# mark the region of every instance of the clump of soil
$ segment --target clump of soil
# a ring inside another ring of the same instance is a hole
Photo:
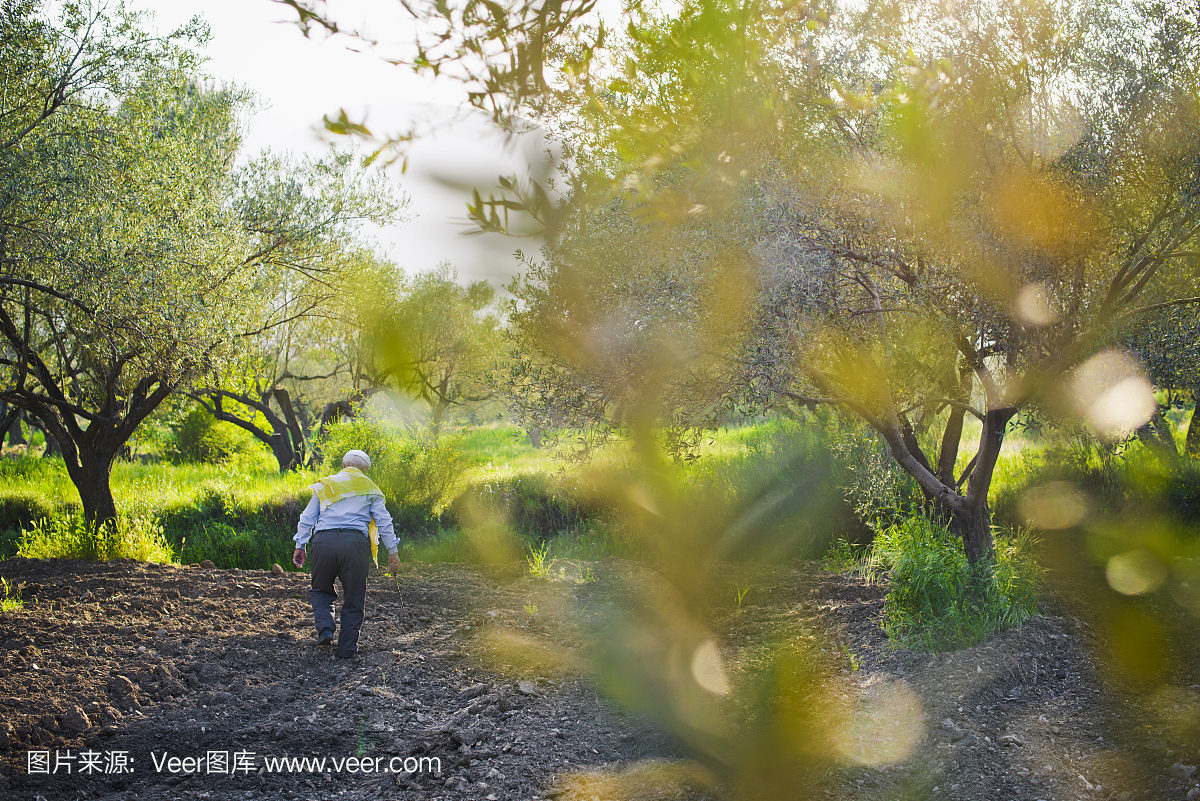
[[[638,574],[617,560],[593,565],[555,586],[512,569],[454,565],[406,565],[399,577],[372,574],[360,658],[347,663],[314,646],[305,575],[116,562],[100,564],[17,559],[0,562],[0,576],[24,587],[25,607],[0,616],[0,798],[289,798],[511,799],[616,797],[718,799],[725,793],[667,729],[600,696],[586,668],[590,618],[623,592]],[[891,647],[880,629],[884,589],[855,577],[824,573],[810,563],[771,568],[730,568],[754,588],[736,604],[712,610],[710,625],[728,665],[746,672],[769,643],[795,639],[823,649],[835,679],[850,696],[909,704],[913,742],[891,759],[850,758],[818,781],[828,798],[1065,799],[1183,798],[1196,782],[1187,758],[1155,744],[1101,682],[1089,658],[1088,632],[1071,616],[1047,614],[971,649],[938,657]],[[30,752],[49,752],[49,774],[30,773]],[[326,764],[269,762],[283,758],[326,759]]]

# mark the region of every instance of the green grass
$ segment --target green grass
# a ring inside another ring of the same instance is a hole
[[[198,464],[147,464],[116,462],[112,475],[112,487],[116,503],[123,512],[133,515],[200,504],[223,495],[233,507],[253,508],[269,502],[297,496],[315,478],[311,471],[282,474],[256,463],[238,466]],[[78,494],[60,459],[26,458],[0,460],[0,481],[4,482],[3,496],[18,494],[35,495],[56,508],[78,506]]]
[[[445,529],[435,535],[401,542],[398,553],[401,562],[444,562],[474,564],[526,561],[531,553],[536,551],[544,555],[544,574],[548,576],[557,571],[563,564],[573,562],[599,561],[610,558],[645,559],[646,551],[636,539],[618,529],[600,524],[592,524],[543,542],[519,536],[504,526],[475,526]]]
[[[873,579],[887,574],[889,587],[884,612],[884,629],[892,641],[914,649],[938,652],[971,647],[995,632],[1018,626],[1037,611],[1037,593],[1040,571],[1033,553],[1036,542],[1027,530],[1005,532],[996,538],[996,558],[969,565],[959,539],[925,517],[916,516],[880,530],[870,550],[859,565],[862,572]]]
[[[478,471],[475,477],[499,470],[510,470],[515,473],[548,472],[562,465],[553,456],[553,451],[534,448],[522,430],[511,426],[493,425],[469,429],[464,432],[460,444],[460,450],[469,467]]]
[[[128,520],[153,521],[162,527],[164,540],[177,558],[195,562],[210,555],[196,557],[195,548],[216,535],[228,535],[228,528],[274,542],[271,560],[282,557],[281,565],[290,565],[288,544],[294,531],[295,521],[310,495],[307,485],[315,479],[310,471],[281,475],[267,465],[252,463],[227,465],[171,464],[163,463],[147,465],[118,462],[113,468],[112,485],[115,501],[122,516]],[[66,525],[79,516],[78,495],[61,461],[32,458],[0,460],[0,559],[16,555],[23,530],[33,531],[39,520],[52,521],[38,528],[37,545],[28,545],[41,553],[49,542],[74,542],[67,550],[73,553],[84,547],[78,533],[66,528],[55,534],[54,525]]]
[[[1025,524],[1021,503],[1029,491],[1058,481],[1070,486],[1085,500],[1087,519],[1126,518],[1154,519],[1167,526],[1194,531],[1200,522],[1200,461],[1182,455],[1178,458],[1166,457],[1135,440],[1112,445],[1081,437],[1060,436],[1046,438],[1037,445],[1003,452],[995,471],[990,499],[994,520],[1005,525]],[[1182,432],[1178,432],[1177,440],[1182,451]]]
[[[583,471],[546,449],[535,449],[517,428],[490,425],[458,432],[458,447],[465,467],[446,497],[453,499],[442,508],[418,510],[427,520],[415,529],[397,531],[404,542],[401,558],[423,561],[479,561],[498,557],[521,559],[528,543],[552,542],[552,558],[580,560],[644,556],[646,551],[621,520],[626,501],[595,475],[632,470],[634,462],[627,445],[618,441],[600,450]],[[279,475],[269,454],[246,454],[223,465],[117,463],[111,481],[118,510],[131,519],[157,519],[176,558],[188,562],[209,558],[220,566],[269,567],[273,560],[290,570],[290,542],[299,513],[308,498],[314,470]],[[699,448],[699,460],[669,466],[672,479],[731,516],[729,523],[757,507],[763,493],[782,487],[800,490],[757,522],[762,534],[746,553],[772,559],[800,553],[817,539],[858,524],[851,510],[831,493],[823,441],[794,423],[774,421],[714,432]],[[21,530],[29,530],[37,520],[66,520],[78,513],[78,497],[61,461],[34,458],[0,459],[0,558],[16,554]],[[488,525],[506,529],[504,545],[491,544],[477,532]]]
[[[14,611],[23,607],[24,602],[22,598],[22,593],[23,585],[15,585],[4,578],[0,578],[0,587],[3,591],[3,597],[0,601],[0,612],[7,612]]]
[[[65,518],[37,521],[27,530],[23,531],[18,549],[18,556],[39,559],[62,558],[92,561],[107,561],[115,559],[131,559],[139,561],[164,563],[173,561],[173,550],[164,537],[161,524],[151,517],[132,518],[125,516],[98,526],[86,524],[81,517],[75,515]]]
[[[668,464],[669,478],[705,506],[704,527],[719,533],[743,524],[750,533],[724,558],[770,560],[819,555],[831,540],[846,543],[836,555],[841,563],[853,559],[871,534],[862,521],[863,510],[882,508],[893,516],[884,522],[903,521],[911,487],[892,484],[891,468],[875,459],[871,435],[858,429],[827,431],[781,418],[713,432],[700,444],[694,461]],[[629,500],[620,495],[621,480],[609,482],[598,475],[619,476],[637,467],[627,445],[619,442],[602,449],[583,470],[555,456],[551,449],[534,449],[520,429],[494,424],[455,432],[464,468],[448,496],[451,500],[416,531],[400,529],[402,560],[472,562],[525,559],[531,548],[545,547],[547,562],[648,558],[654,550],[625,517]],[[274,561],[289,570],[295,522],[308,497],[315,470],[279,475],[268,453],[248,454],[223,465],[117,463],[112,476],[117,507],[128,520],[156,520],[175,559],[190,563],[207,558],[222,566],[269,567]],[[32,531],[36,520],[69,521],[78,513],[78,497],[61,461],[29,457],[0,459],[0,558],[16,554],[22,530]],[[1035,436],[1021,432],[1009,437],[996,471],[992,502],[1000,522],[1012,521],[1022,491],[1046,476],[1047,453]],[[1089,452],[1084,459],[1089,475],[1112,475],[1112,464]],[[842,495],[848,477],[861,482],[861,510]],[[974,442],[970,428],[964,436],[964,462]],[[837,443],[852,442],[855,448],[834,452]]]

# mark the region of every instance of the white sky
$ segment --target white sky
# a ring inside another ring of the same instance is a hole
[[[260,108],[250,121],[245,153],[252,156],[264,149],[318,154],[326,150],[320,119],[344,106],[355,121],[365,114],[368,125],[376,135],[405,128],[413,121],[431,122],[434,133],[411,147],[408,173],[402,176],[398,165],[389,172],[411,199],[406,221],[374,233],[383,251],[410,274],[448,260],[458,268],[461,279],[488,278],[498,289],[517,268],[512,254],[517,248],[534,252],[539,242],[494,235],[467,237],[466,203],[473,185],[486,197],[500,174],[527,174],[532,163],[541,161],[542,141],[533,135],[511,144],[490,128],[487,120],[462,109],[462,94],[455,82],[429,80],[385,63],[372,54],[352,52],[355,43],[343,37],[307,40],[294,23],[295,11],[269,0],[126,0],[129,7],[153,12],[155,26],[165,32],[200,14],[212,28],[213,38],[205,53],[210,58],[205,70],[211,77],[242,85],[257,94]],[[337,4],[339,22],[350,27],[364,27],[380,41],[407,39],[399,0],[358,0]]]

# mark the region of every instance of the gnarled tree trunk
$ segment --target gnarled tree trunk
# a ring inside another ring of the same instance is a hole
[[[261,400],[248,395],[222,390],[207,390],[190,393],[192,397],[219,421],[228,422],[240,427],[268,446],[276,459],[280,473],[296,470],[305,463],[306,442],[292,405],[290,395],[286,390],[275,388],[263,393]],[[260,428],[252,422],[226,410],[223,402],[228,399],[259,412],[270,426],[270,431]],[[283,415],[277,414],[270,404],[272,399],[276,401]],[[205,396],[212,402],[211,406],[205,402]]]
[[[58,438],[45,429],[42,429],[45,442],[45,447],[42,454],[42,458],[49,458],[63,455],[63,451],[60,445]]]
[[[90,526],[97,526],[116,519],[117,512],[110,484],[112,466],[118,454],[144,419],[174,391],[174,385],[163,382],[159,376],[148,376],[138,383],[126,401],[124,417],[112,422],[116,416],[111,408],[101,410],[109,414],[108,419],[94,419],[86,429],[80,427],[74,414],[64,416],[58,407],[43,403],[30,402],[25,410],[44,432],[48,443],[54,442],[60,450],[69,476],[78,491],[86,523]]]
[[[79,492],[85,520],[89,525],[97,525],[116,518],[117,512],[111,488],[111,469],[116,457],[116,451],[106,454],[76,449],[72,443],[65,449],[64,454],[68,473]],[[76,458],[67,458],[67,451],[76,451]]]
[[[963,479],[944,481],[935,474],[913,436],[907,435],[901,417],[893,425],[874,417],[872,424],[880,431],[900,466],[916,480],[930,506],[947,521],[950,531],[962,539],[965,556],[971,564],[994,557],[994,543],[987,497],[1007,426],[1017,410],[1011,407],[1003,407],[983,413],[983,427],[977,452],[968,468],[967,489],[964,495],[957,488]],[[951,416],[947,427],[962,425]],[[943,438],[943,451],[949,445]]]
[[[1166,419],[1161,407],[1156,407],[1154,414],[1150,420],[1136,430],[1137,437],[1149,448],[1163,455],[1170,457],[1177,457],[1179,453],[1170,424]]]
[[[955,513],[950,526],[951,530],[962,538],[965,552],[969,562],[974,564],[982,559],[994,559],[995,552],[988,497],[996,463],[1000,454],[1008,423],[1018,411],[1010,406],[986,411],[977,454],[968,479],[965,508]]]
[[[1189,421],[1189,425],[1186,433],[1185,444],[1185,453],[1191,457],[1200,457],[1200,402],[1198,402]]]
[[[9,445],[13,447],[28,445],[21,427],[20,409],[0,401],[0,417],[3,421],[0,425],[0,442],[4,441],[3,437],[7,435]]]

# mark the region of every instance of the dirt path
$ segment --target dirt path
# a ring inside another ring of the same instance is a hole
[[[450,565],[408,565],[396,580],[378,573],[371,580],[361,659],[346,664],[313,647],[304,575],[118,563],[92,564],[12,559],[0,562],[0,576],[26,585],[26,607],[0,616],[0,798],[294,798],[508,799],[616,797],[716,799],[727,795],[672,733],[649,716],[630,714],[599,695],[587,668],[599,621],[642,574],[621,562],[582,566],[587,581],[533,579],[518,571]],[[836,735],[844,756],[815,781],[818,794],[838,799],[967,799],[1184,798],[1196,779],[1185,774],[1195,755],[1170,753],[1145,733],[1144,719],[1112,702],[1088,658],[1088,634],[1070,617],[1048,615],[964,652],[934,657],[889,648],[879,626],[883,589],[801,563],[769,569],[730,568],[730,581],[753,584],[739,609],[732,601],[711,611],[709,623],[734,687],[761,668],[779,642],[811,643],[852,713]],[[283,758],[326,759],[324,769],[287,768]],[[28,772],[38,752],[48,752],[48,774]]]

